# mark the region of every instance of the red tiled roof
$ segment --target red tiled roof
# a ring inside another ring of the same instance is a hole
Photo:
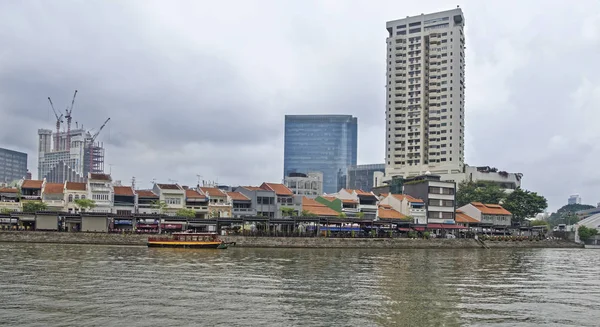
[[[0,193],[18,193],[18,189],[16,188],[0,188]]]
[[[134,196],[134,192],[132,187],[130,186],[114,186],[114,195],[125,196]]]
[[[402,200],[406,199],[408,202],[423,203],[423,200],[415,198],[409,195],[405,194],[392,194],[392,196],[402,201]]]
[[[44,187],[44,191],[42,191],[46,194],[63,194],[64,192],[64,184],[60,183],[46,183]]]
[[[171,190],[182,190],[182,189],[179,185],[175,184],[156,184],[160,189]]]
[[[206,197],[205,195],[199,193],[197,190],[187,189],[186,192],[186,198],[203,199],[207,198]]]
[[[94,180],[103,180],[110,181],[112,180],[110,175],[106,174],[99,174],[91,173],[89,179]]]
[[[326,217],[338,216],[340,213],[312,199],[303,196],[302,203],[302,210],[307,211],[318,216],[328,216]]]
[[[203,193],[206,194],[210,197],[226,197],[226,195],[222,190],[218,188],[208,187],[202,187],[200,188]]]
[[[343,203],[358,204],[358,201],[353,199],[341,199],[341,200]]]
[[[496,204],[483,204],[479,202],[472,202],[471,205],[475,206],[477,209],[481,211],[481,213],[491,215],[512,215],[512,214],[501,206]]]
[[[22,188],[41,189],[43,184],[43,181],[41,180],[24,180],[24,181],[21,187]]]
[[[138,196],[138,197],[151,198],[159,198],[159,196],[154,193],[150,190],[137,190],[135,191]]]
[[[388,206],[382,205],[380,205],[378,209],[378,210],[377,214],[380,219],[403,219],[407,218],[406,216]]]
[[[474,218],[469,216],[465,213],[460,210],[456,210],[455,221],[457,223],[479,223],[479,221],[478,220]]]
[[[66,188],[67,190],[78,191],[86,191],[87,187],[87,184],[85,183],[73,182],[67,182],[66,184]]]
[[[364,191],[360,189],[355,189],[357,190],[353,190],[355,191],[357,195],[362,195],[366,196],[369,195],[374,196],[374,194],[373,193]]]
[[[227,193],[231,198],[232,200],[236,201],[250,201],[250,199],[248,197],[241,193],[237,192],[227,192]]]
[[[262,189],[274,191],[277,195],[293,195],[293,193],[289,188],[282,184],[276,183],[263,183],[261,186]]]

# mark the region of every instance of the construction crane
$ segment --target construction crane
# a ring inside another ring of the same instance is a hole
[[[48,97],[49,102],[54,113],[56,118],[56,131],[55,146],[54,144],[55,151],[59,151],[59,141],[60,125],[63,121],[62,119],[63,115],[62,113],[59,117],[54,107],[50,97]]]
[[[89,172],[94,173],[93,166],[93,160],[94,156],[93,152],[95,139],[96,139],[102,130],[106,125],[109,122],[110,118],[108,118],[101,126],[97,132],[91,137],[89,145],[89,149],[90,153],[89,152],[90,160]]]
[[[70,151],[70,140],[71,134],[70,136],[70,131],[72,116],[71,114],[73,109],[75,99],[77,94],[77,90],[75,90],[74,94],[70,108],[67,108],[65,117],[67,120],[67,143],[66,147],[67,151]]]

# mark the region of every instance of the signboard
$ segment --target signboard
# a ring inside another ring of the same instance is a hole
[[[132,221],[130,220],[114,220],[114,224],[117,225],[132,225]]]

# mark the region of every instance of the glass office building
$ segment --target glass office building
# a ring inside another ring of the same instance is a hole
[[[375,185],[374,184],[375,177],[374,176],[375,172],[385,173],[385,164],[368,164],[366,165],[360,165],[350,166],[348,169],[346,184],[346,187],[350,189],[360,189],[365,191],[370,192]]]
[[[285,115],[284,177],[292,173],[300,173],[319,172],[323,173],[323,192],[328,193],[334,193],[345,186],[345,180],[348,166],[356,165],[357,157],[357,118],[350,115]]]
[[[2,148],[0,148],[0,183],[8,183],[22,179],[27,176],[27,154],[20,152]]]

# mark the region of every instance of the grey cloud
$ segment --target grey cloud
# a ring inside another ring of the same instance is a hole
[[[365,1],[239,2],[232,8],[230,3],[186,1],[70,2],[4,2],[0,4],[0,38],[6,46],[0,50],[0,146],[16,148],[30,152],[30,169],[35,172],[36,130],[55,126],[45,97],[51,96],[60,110],[65,110],[74,89],[80,89],[73,119],[96,130],[107,116],[112,120],[98,140],[105,142],[114,177],[128,182],[133,175],[147,187],[152,179],[194,184],[197,175],[231,184],[258,184],[263,181],[280,181],[282,173],[283,118],[284,114],[328,113],[353,114],[359,118],[359,163],[383,162],[385,126],[385,21],[455,7],[444,1],[404,3],[389,0],[374,6]],[[597,1],[545,2],[541,13],[538,2],[466,1],[462,6],[467,20],[466,162],[475,165],[494,165],[501,169],[525,173],[524,187],[547,195],[553,208],[561,207],[570,193],[579,192],[587,203],[600,201],[594,170],[600,158],[597,103],[600,98],[600,72],[595,58],[600,49],[598,5]]]

